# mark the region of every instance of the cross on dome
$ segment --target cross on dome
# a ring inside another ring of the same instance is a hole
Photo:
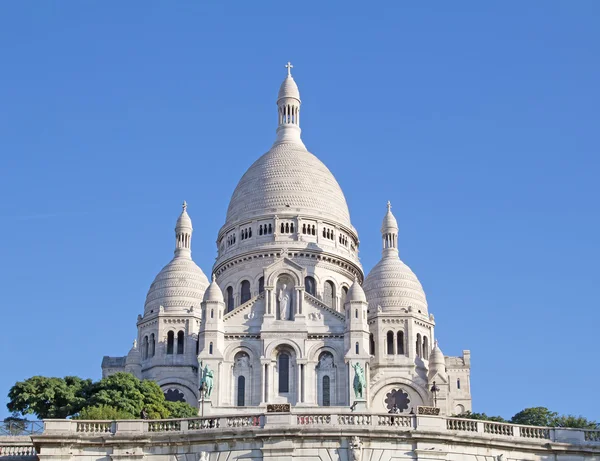
[[[286,67],[288,72],[288,76],[291,77],[291,68],[295,67],[288,61],[288,63],[284,66]]]
[[[187,203],[184,199],[182,206],[183,211],[185,212],[187,209]]]
[[[388,200],[387,205],[388,212],[390,212],[392,207],[391,204],[390,200],[389,202]]]

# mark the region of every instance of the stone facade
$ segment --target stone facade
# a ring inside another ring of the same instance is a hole
[[[264,411],[268,404],[287,404],[300,408],[359,408],[382,414],[393,408],[406,415],[420,405],[436,406],[447,416],[471,409],[469,350],[460,357],[444,357],[435,340],[435,322],[418,278],[400,258],[398,250],[398,226],[389,204],[382,223],[382,258],[366,278],[358,258],[359,240],[343,192],[329,169],[305,147],[300,135],[300,93],[289,69],[278,94],[278,135],[270,150],[254,162],[240,180],[232,196],[224,225],[217,234],[217,255],[211,283],[191,258],[192,224],[185,202],[175,227],[175,256],[155,278],[147,295],[144,312],[137,320],[138,336],[128,356],[103,358],[103,376],[122,370],[158,382],[168,399],[188,401],[207,414],[249,414]]]

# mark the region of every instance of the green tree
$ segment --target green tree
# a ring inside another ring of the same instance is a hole
[[[24,381],[18,382],[11,388],[8,395],[9,399],[7,406],[8,410],[22,415],[35,414],[41,419],[54,418],[62,419],[77,413],[85,406],[88,396],[89,389],[92,383],[90,379],[84,380],[77,377],[69,376],[62,378],[35,376]]]
[[[517,413],[511,418],[510,422],[516,424],[552,427],[556,425],[556,420],[558,416],[558,413],[550,411],[545,407],[533,407],[531,408],[527,408]]]
[[[170,418],[188,418],[198,416],[198,409],[192,406],[185,402],[175,402],[165,401],[165,405],[168,410],[170,414]]]
[[[558,427],[572,428],[593,429],[599,429],[600,425],[598,422],[590,420],[582,416],[566,415],[559,415],[555,420],[555,426]]]
[[[8,409],[22,415],[35,413],[39,419],[76,417],[82,419],[132,419],[140,417],[141,410],[145,408],[150,419],[159,419],[197,416],[197,409],[184,402],[167,402],[162,391],[156,382],[148,380],[140,380],[131,374],[121,372],[102,379],[94,383],[74,377],[58,378],[49,378],[36,376],[15,384],[9,392]]]
[[[145,408],[148,414],[151,419],[164,419],[170,416],[169,412],[165,405],[165,399],[162,391],[156,382],[148,380],[141,381],[129,373],[120,372],[100,380],[92,386],[91,393],[87,406],[110,406],[127,413],[139,417],[141,410]]]
[[[506,423],[506,420],[500,416],[489,416],[485,413],[474,413],[467,411],[463,413],[455,416],[459,418],[471,419],[478,420],[484,420],[498,422],[502,422]]]
[[[136,419],[139,417],[132,414],[108,405],[100,405],[98,406],[92,406],[84,408],[74,419],[91,420],[113,420]]]

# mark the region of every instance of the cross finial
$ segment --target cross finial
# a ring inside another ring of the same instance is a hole
[[[291,70],[293,67],[293,65],[289,62],[288,62],[285,67],[286,67],[288,72],[288,76],[292,77],[291,76]]]
[[[389,201],[387,203],[387,207],[389,213],[391,210],[391,202]]]
[[[182,206],[183,211],[185,212],[187,208],[187,203],[184,199]]]

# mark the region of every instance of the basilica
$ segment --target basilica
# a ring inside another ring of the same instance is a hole
[[[217,236],[217,258],[209,277],[192,261],[192,223],[185,201],[175,226],[175,257],[160,271],[149,288],[143,311],[137,318],[137,339],[125,357],[103,357],[102,366],[103,377],[122,370],[158,382],[168,400],[188,402],[208,414],[252,414],[279,403],[288,408],[338,407],[332,411],[358,410],[373,413],[413,413],[418,406],[437,407],[442,415],[460,414],[471,409],[470,378],[470,352],[466,349],[460,357],[444,356],[435,337],[435,322],[419,279],[400,257],[398,249],[398,225],[389,202],[382,204],[381,259],[365,277],[358,255],[360,237],[352,224],[344,194],[330,170],[303,145],[300,126],[300,94],[289,65],[277,97],[278,125],[274,144],[247,169],[232,194],[226,218]]]

